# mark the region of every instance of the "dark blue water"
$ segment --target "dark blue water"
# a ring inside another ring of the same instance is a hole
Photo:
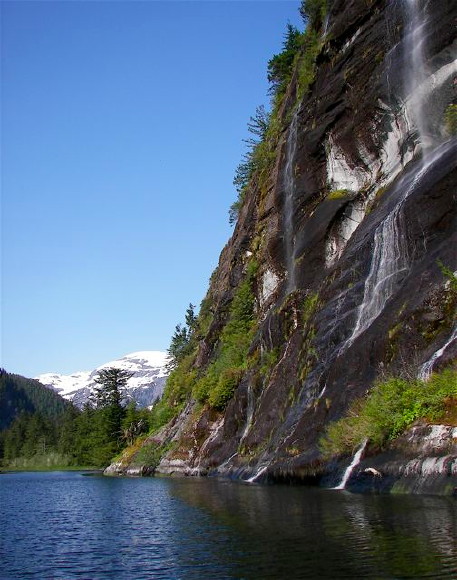
[[[360,496],[342,492],[295,487],[249,485],[208,479],[114,479],[67,472],[0,474],[0,579],[129,579],[204,579],[377,578],[457,578],[457,502],[451,498],[418,497]]]

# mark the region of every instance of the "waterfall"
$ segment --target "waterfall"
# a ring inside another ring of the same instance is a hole
[[[295,177],[294,162],[297,144],[298,109],[295,110],[289,129],[286,146],[286,164],[284,170],[284,180],[283,184],[284,190],[284,240],[285,260],[287,272],[287,283],[286,290],[288,294],[295,289],[296,284],[295,275],[295,247],[293,231],[294,202],[295,184]]]
[[[362,302],[358,308],[356,321],[352,333],[341,349],[340,355],[353,343],[355,339],[365,331],[382,312],[387,302],[394,293],[395,289],[408,272],[410,261],[407,242],[406,223],[403,213],[403,207],[406,200],[418,186],[429,171],[454,144],[452,140],[434,151],[424,160],[419,169],[409,173],[400,181],[393,194],[400,196],[394,208],[378,226],[375,231],[373,252],[370,269],[364,285],[364,293]]]
[[[364,451],[368,443],[368,439],[365,439],[362,444],[356,452],[350,464],[346,469],[342,479],[339,485],[332,489],[341,490],[345,489],[346,484],[355,468],[360,462]]]
[[[404,39],[406,67],[404,67],[405,73],[406,109],[409,112],[414,121],[417,131],[420,145],[423,151],[431,145],[431,137],[428,128],[424,108],[426,96],[425,85],[425,80],[428,75],[426,68],[424,56],[425,35],[425,31],[427,20],[425,13],[425,9],[422,11],[419,5],[419,0],[406,0],[405,5],[405,12],[406,30]]]
[[[257,470],[257,471],[253,476],[246,480],[247,483],[253,483],[268,469],[269,465],[270,464],[267,464]]]
[[[418,378],[422,380],[427,381],[432,373],[434,364],[444,353],[447,349],[449,345],[457,339],[457,325],[456,325],[451,335],[444,345],[433,354],[432,357],[421,366],[418,376]]]
[[[247,399],[246,424],[242,435],[240,440],[240,444],[244,440],[248,433],[252,425],[255,405],[253,389],[251,385],[252,384],[248,384],[247,391]]]
[[[219,472],[225,468],[229,464],[232,459],[238,455],[238,452],[235,452],[217,468],[218,472]]]
[[[432,166],[453,146],[451,142],[429,150],[433,143],[427,125],[424,107],[430,90],[425,90],[427,75],[424,57],[425,29],[427,21],[425,10],[421,10],[418,0],[405,0],[405,28],[404,47],[406,64],[405,69],[405,91],[406,97],[405,114],[412,117],[416,126],[423,154],[420,164],[404,177],[392,192],[392,196],[399,196],[395,206],[375,230],[373,252],[370,269],[365,282],[362,302],[357,310],[357,316],[352,333],[340,349],[339,354],[343,353],[373,322],[381,313],[398,285],[407,274],[410,266],[410,258],[408,250],[406,221],[403,210],[404,203],[417,187]]]
[[[323,31],[322,36],[324,37],[327,35],[329,27],[330,19],[329,14],[326,14],[323,25]]]

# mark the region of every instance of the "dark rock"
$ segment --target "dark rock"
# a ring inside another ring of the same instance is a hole
[[[197,411],[197,420],[187,408],[167,436],[176,445],[157,468],[161,473],[218,474],[257,481],[298,481],[324,484],[341,476],[342,467],[324,462],[317,445],[327,425],[344,415],[351,403],[370,389],[378,375],[408,371],[415,373],[451,337],[456,303],[437,261],[456,271],[457,139],[444,144],[443,113],[455,97],[454,76],[457,5],[451,2],[421,3],[425,14],[426,70],[434,76],[434,87],[421,102],[427,111],[428,138],[434,139],[434,153],[422,161],[418,127],[411,125],[411,97],[405,78],[411,76],[410,48],[406,40],[410,24],[402,2],[335,0],[330,3],[329,31],[318,58],[314,83],[296,108],[297,138],[293,162],[294,186],[289,190],[284,176],[291,135],[290,120],[296,97],[297,75],[293,76],[280,113],[284,127],[278,141],[276,161],[262,188],[254,183],[247,194],[231,239],[223,250],[209,289],[215,319],[201,344],[196,366],[200,375],[218,354],[219,340],[235,290],[246,274],[246,266],[252,254],[259,265],[256,284],[258,329],[250,353],[277,350],[279,357],[273,368],[263,375],[255,366],[245,373],[223,415],[204,408]],[[411,491],[442,490],[444,480],[455,488],[455,476],[440,469],[455,470],[454,453],[417,448],[417,432],[413,439],[377,457],[367,457],[351,479],[348,488],[381,491],[403,488]],[[376,284],[382,304],[363,319],[363,307],[378,299],[370,289],[377,263],[387,257],[395,268]],[[457,346],[450,345],[435,367],[455,359]],[[286,195],[293,209],[292,226],[286,227]],[[416,483],[429,467],[429,485]],[[289,269],[293,268],[295,284],[291,289]]]

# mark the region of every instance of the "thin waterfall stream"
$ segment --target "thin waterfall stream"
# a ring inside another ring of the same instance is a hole
[[[406,65],[405,70],[406,74],[405,78],[406,106],[407,111],[411,114],[417,131],[417,136],[421,147],[423,151],[432,145],[431,136],[427,126],[427,118],[425,114],[424,108],[426,97],[425,84],[424,82],[428,75],[425,62],[424,53],[426,39],[425,32],[428,19],[424,9],[420,9],[419,0],[405,0],[405,11],[406,31],[404,39]]]
[[[248,483],[253,483],[257,481],[264,472],[266,472],[269,466],[269,462],[268,464],[264,465],[257,470],[255,474],[246,480],[244,480]]]
[[[251,384],[248,384],[247,391],[247,401],[246,418],[246,422],[244,430],[240,440],[240,444],[248,434],[251,428],[253,420],[255,406],[255,402],[253,388]]]
[[[364,285],[364,292],[362,301],[357,311],[357,317],[352,333],[341,349],[340,354],[344,352],[373,322],[382,312],[387,302],[394,293],[397,286],[409,271],[410,261],[406,232],[406,222],[403,210],[404,205],[409,196],[414,192],[428,172],[455,143],[448,142],[428,155],[417,170],[406,176],[399,184],[396,192],[399,196],[397,203],[393,209],[378,226],[375,231],[372,257],[370,269]]]
[[[416,140],[422,151],[422,157],[417,163],[416,169],[397,185],[393,194],[399,197],[394,208],[378,226],[374,234],[372,259],[370,269],[365,281],[362,301],[358,308],[355,323],[351,334],[343,344],[339,352],[342,355],[360,335],[365,332],[384,309],[387,302],[394,293],[396,288],[408,274],[411,259],[409,255],[407,239],[407,227],[404,211],[405,202],[436,162],[452,147],[452,143],[432,147],[434,143],[428,130],[424,108],[426,97],[423,87],[427,74],[424,57],[425,31],[428,18],[424,10],[420,8],[418,0],[404,0],[406,29],[404,40],[406,67],[405,88],[406,98],[405,109],[407,115],[413,119],[417,135]]]
[[[457,338],[457,324],[453,330],[452,334],[442,347],[435,352],[421,367],[418,376],[419,379],[426,381],[429,379],[433,371],[434,364],[440,359],[447,349]]]
[[[295,265],[296,251],[293,230],[294,203],[295,183],[295,176],[294,161],[296,152],[297,142],[298,108],[292,118],[289,129],[286,146],[286,162],[284,170],[284,225],[285,259],[287,274],[287,279],[286,294],[291,292],[296,288]]]
[[[362,444],[356,452],[350,464],[346,469],[343,475],[343,477],[339,485],[332,489],[339,490],[344,490],[348,481],[352,474],[354,470],[360,462],[363,454],[368,443],[368,439],[365,439]]]

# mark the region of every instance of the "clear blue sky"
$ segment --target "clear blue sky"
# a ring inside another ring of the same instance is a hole
[[[29,376],[52,371],[63,373],[92,369],[105,362],[137,350],[166,350],[176,323],[183,321],[188,302],[200,305],[220,253],[231,234],[227,210],[237,196],[231,179],[245,149],[242,140],[248,136],[246,127],[258,104],[268,104],[267,60],[280,51],[287,22],[300,26],[299,1],[229,1],[58,2],[22,1],[2,2],[2,131],[2,366],[9,371]]]

